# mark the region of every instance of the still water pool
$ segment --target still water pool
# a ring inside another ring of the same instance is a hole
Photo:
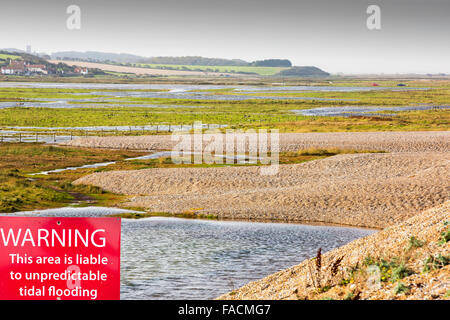
[[[374,230],[328,226],[317,226],[296,224],[201,220],[160,217],[153,217],[136,220],[122,219],[121,278],[121,299],[211,299],[248,283],[297,264],[306,259],[314,256],[318,248],[327,251],[356,239],[372,234]],[[126,211],[114,208],[85,207],[87,208],[65,208],[20,213],[16,215],[61,216],[101,216]]]

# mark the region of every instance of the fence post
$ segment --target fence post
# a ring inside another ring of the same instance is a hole
[[[38,133],[36,133],[36,144],[38,141]]]
[[[19,133],[19,144],[21,141],[21,133]]]

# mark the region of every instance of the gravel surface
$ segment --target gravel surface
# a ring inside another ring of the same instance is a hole
[[[421,131],[419,132],[348,132],[326,133],[281,133],[279,138],[280,142],[280,151],[296,151],[300,149],[315,148],[338,148],[364,150],[381,150],[391,152],[418,152],[431,151],[446,152],[450,150],[450,131]],[[126,136],[104,137],[92,137],[82,138],[61,143],[65,145],[84,147],[147,150],[171,150],[177,141],[172,141],[171,135],[151,135],[149,136]]]
[[[221,218],[333,223],[384,229],[376,234],[357,240],[322,255],[322,265],[319,278],[311,271],[315,262],[309,259],[296,266],[251,283],[218,298],[221,299],[344,299],[350,297],[354,299],[446,299],[450,289],[450,265],[426,273],[422,272],[425,259],[438,255],[449,256],[450,242],[438,245],[438,241],[445,229],[443,222],[450,220],[450,131],[439,132],[314,133],[280,134],[280,151],[287,151],[312,148],[337,148],[367,150],[382,150],[390,153],[344,154],[300,164],[280,165],[277,175],[262,175],[259,167],[185,168],[136,170],[96,173],[77,180],[74,184],[92,184],[110,191],[130,195],[130,200],[123,205],[142,207],[149,211],[180,213],[188,211],[203,214],[214,214]],[[362,266],[365,258],[369,257],[404,262],[413,273],[400,280],[408,289],[403,293],[395,292],[399,282],[383,282],[381,287],[374,287],[362,275],[343,285],[349,269]],[[80,139],[66,143],[74,146],[155,150],[169,150],[174,146],[170,136],[142,136],[138,137],[112,137]],[[414,236],[425,244],[412,250],[407,249],[409,240]],[[317,279],[328,285],[326,290],[318,290]],[[342,259],[334,271],[332,266]]]
[[[448,153],[432,152],[422,152],[404,153],[346,154],[300,164],[280,165],[277,175],[261,175],[259,167],[179,168],[150,169],[126,171],[115,171],[95,173],[76,180],[74,184],[92,184],[111,192],[132,195],[129,202],[123,205],[141,207],[153,212],[163,212],[180,213],[194,210],[201,214],[212,214],[229,219],[242,219],[321,222],[378,228],[383,228],[410,217],[421,210],[435,206],[450,198],[450,162]]]

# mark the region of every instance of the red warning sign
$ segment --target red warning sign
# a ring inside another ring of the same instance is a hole
[[[121,223],[119,218],[76,218],[42,217],[0,217],[0,299],[7,300],[65,299],[78,300],[113,300],[120,299],[120,245]]]

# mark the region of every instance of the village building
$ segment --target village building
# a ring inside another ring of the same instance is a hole
[[[1,73],[7,75],[17,75],[24,74],[26,71],[26,65],[24,61],[20,61],[14,60],[9,62],[11,63],[7,66],[1,67]]]
[[[46,70],[46,66],[41,64],[37,65],[28,64],[24,61],[20,60],[11,60],[8,66],[4,66],[0,68],[0,70],[1,74],[6,75],[12,75],[35,74],[48,74],[48,71]]]
[[[47,74],[48,74],[47,70],[45,65],[27,65],[26,67],[28,72],[32,73]]]
[[[76,73],[80,73],[78,74],[86,75],[88,74],[88,70],[87,68],[77,67],[74,69],[75,74]]]

